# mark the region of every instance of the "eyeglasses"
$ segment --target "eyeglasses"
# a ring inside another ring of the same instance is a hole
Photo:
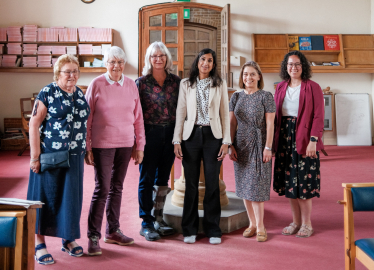
[[[75,76],[79,74],[80,72],[79,70],[75,70],[71,71],[67,70],[68,71],[60,71],[60,73],[64,73],[66,75],[64,76],[69,76],[73,75]]]
[[[167,56],[164,54],[161,55],[151,55],[150,57],[153,59],[161,59]]]
[[[290,68],[295,67],[297,69],[298,69],[303,65],[301,63],[297,63],[293,64],[294,63],[289,63],[286,65]]]
[[[116,62],[117,61],[110,61],[112,62],[107,62],[109,65],[114,66],[117,64],[120,65],[124,65],[125,62],[124,61],[120,61]]]

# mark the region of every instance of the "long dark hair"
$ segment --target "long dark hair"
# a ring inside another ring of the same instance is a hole
[[[304,55],[304,54],[299,51],[292,51],[288,53],[287,53],[281,63],[280,77],[284,80],[286,81],[290,79],[290,77],[287,71],[287,66],[289,57],[293,55],[295,55],[300,58],[300,62],[302,66],[302,70],[301,79],[304,81],[311,78],[312,76],[312,71],[309,63],[307,59]]]
[[[211,54],[213,58],[213,67],[209,74],[209,75],[212,79],[213,83],[213,87],[216,87],[221,85],[222,84],[222,80],[217,70],[217,60],[215,51],[209,48],[204,48],[206,49],[201,50],[193,62],[191,66],[189,76],[189,81],[191,87],[195,82],[196,82],[199,75],[198,63],[200,58],[204,55],[207,54]]]

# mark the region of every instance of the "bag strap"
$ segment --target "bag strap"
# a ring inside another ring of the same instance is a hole
[[[70,149],[73,137],[74,131],[75,115],[75,105],[74,105],[76,101],[77,90],[77,86],[76,89],[73,94],[73,115],[72,130],[70,138],[69,148],[68,151],[70,151]]]

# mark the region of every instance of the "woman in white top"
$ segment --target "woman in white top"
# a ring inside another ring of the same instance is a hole
[[[210,239],[210,244],[220,244],[222,232],[219,226],[221,210],[220,203],[219,176],[222,161],[228,152],[228,147],[231,143],[230,134],[227,83],[221,79],[217,71],[216,53],[210,49],[203,49],[197,56],[192,65],[189,78],[183,79],[180,85],[176,117],[176,124],[173,141],[174,145],[174,152],[177,158],[181,159],[185,171],[186,185],[182,223],[184,242],[189,243],[195,243],[199,223],[198,206],[198,187],[201,159],[204,163],[205,188],[203,225],[205,233]]]
[[[309,237],[314,232],[311,221],[312,202],[311,198],[320,196],[320,171],[319,150],[323,149],[323,145],[321,139],[324,126],[324,111],[323,94],[320,86],[316,83],[310,80],[311,76],[311,68],[305,56],[300,51],[292,51],[285,56],[281,66],[280,76],[284,81],[278,84],[275,95],[276,110],[275,131],[273,146],[275,152],[274,175],[273,189],[280,195],[285,195],[289,200],[291,207],[293,218],[293,222],[288,226],[284,228],[282,234],[287,235],[296,234],[297,237]]]

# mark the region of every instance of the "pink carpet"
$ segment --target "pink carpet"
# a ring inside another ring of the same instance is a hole
[[[374,168],[374,147],[345,147],[329,146],[325,148],[330,156],[321,158],[321,198],[313,199],[313,207],[312,220],[315,233],[312,237],[305,239],[281,235],[282,228],[291,222],[291,213],[287,200],[272,191],[270,201],[265,203],[265,223],[268,233],[268,242],[258,243],[255,238],[242,238],[244,228],[229,234],[223,235],[221,245],[214,246],[209,244],[208,239],[202,235],[198,237],[197,242],[192,245],[184,244],[182,235],[174,235],[155,242],[149,242],[139,235],[141,221],[138,217],[138,201],[137,197],[138,175],[138,167],[131,162],[124,185],[121,215],[121,228],[125,234],[136,239],[133,245],[123,247],[100,242],[103,252],[102,256],[90,257],[86,255],[79,258],[71,257],[60,251],[61,239],[48,237],[46,241],[49,251],[54,257],[56,264],[49,266],[36,265],[36,269],[161,269],[303,269],[344,269],[343,214],[343,206],[335,203],[343,197],[342,182],[373,182]],[[0,152],[0,197],[9,197],[26,198],[29,169],[29,154],[27,150],[23,156],[18,157],[16,152]],[[77,241],[87,251],[87,240],[86,233],[88,209],[94,186],[93,167],[85,166],[83,211],[81,221],[81,239]],[[365,237],[374,238],[373,222],[374,217],[373,213],[355,213],[356,238]],[[224,179],[228,191],[235,191],[233,163],[227,158],[224,162]],[[177,161],[175,178],[180,178],[180,162]],[[365,269],[361,263],[357,262],[356,269]],[[106,224],[104,219],[102,234]]]

